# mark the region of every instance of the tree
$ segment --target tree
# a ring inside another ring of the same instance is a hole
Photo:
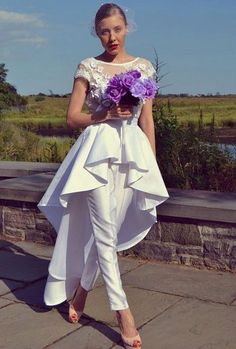
[[[4,83],[5,82],[8,70],[5,68],[5,64],[3,63],[1,64],[0,65],[0,83]]]
[[[8,70],[8,69],[5,68],[5,64],[1,62],[0,67],[0,113],[4,110],[8,109],[12,107],[16,107],[21,108],[27,104],[27,99],[21,96],[17,93],[17,89],[12,85],[10,83],[6,82],[6,78]]]

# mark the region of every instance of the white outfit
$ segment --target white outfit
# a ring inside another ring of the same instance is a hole
[[[66,156],[46,191],[37,206],[56,229],[57,237],[52,258],[49,265],[49,273],[44,293],[44,300],[47,305],[55,305],[69,299],[80,281],[82,286],[88,290],[92,289],[100,271],[104,280],[111,310],[115,310],[127,308],[128,304],[121,282],[116,252],[130,248],[143,239],[157,220],[156,207],[169,198],[169,196],[149,141],[146,135],[138,125],[138,120],[142,107],[141,102],[133,111],[132,117],[126,120],[116,119],[87,126],[80,135]],[[108,63],[99,61],[92,57],[83,60],[77,67],[74,78],[83,77],[89,81],[89,90],[85,101],[91,114],[99,106],[102,95],[110,78],[115,74],[130,70],[137,69],[141,72],[142,78],[155,77],[155,71],[151,63],[147,60],[139,57],[128,63]]]

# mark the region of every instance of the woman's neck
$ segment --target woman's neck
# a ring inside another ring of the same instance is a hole
[[[110,54],[106,51],[105,51],[99,56],[95,58],[108,62],[119,63],[123,63],[132,58],[130,55],[128,55],[126,51],[121,52],[116,55],[112,55]]]

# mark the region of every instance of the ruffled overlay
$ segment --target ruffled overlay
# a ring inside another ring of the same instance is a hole
[[[150,215],[153,223],[157,221],[156,206],[164,202],[169,196],[157,163],[148,139],[146,135],[140,128],[135,121],[129,124],[129,120],[113,120],[115,121],[106,122],[88,126],[80,135],[63,161],[41,200],[38,204],[38,208],[44,213],[55,229],[58,232],[64,208],[67,208],[70,197],[70,195],[94,189],[106,184],[108,181],[107,175],[109,162],[118,164],[123,163],[129,164],[126,185],[135,189],[135,198],[134,202],[136,210],[145,211]],[[127,241],[125,241],[125,232],[119,234],[117,250],[125,249],[130,247]],[[136,214],[140,217],[140,211]],[[123,244],[127,242],[127,247]]]

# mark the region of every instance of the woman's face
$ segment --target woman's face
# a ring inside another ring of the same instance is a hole
[[[99,38],[100,38],[102,45],[107,52],[112,55],[116,55],[119,52],[123,50],[125,44],[125,40],[128,29],[126,25],[122,16],[118,14],[113,15],[105,18],[98,23],[97,28],[97,33]]]

